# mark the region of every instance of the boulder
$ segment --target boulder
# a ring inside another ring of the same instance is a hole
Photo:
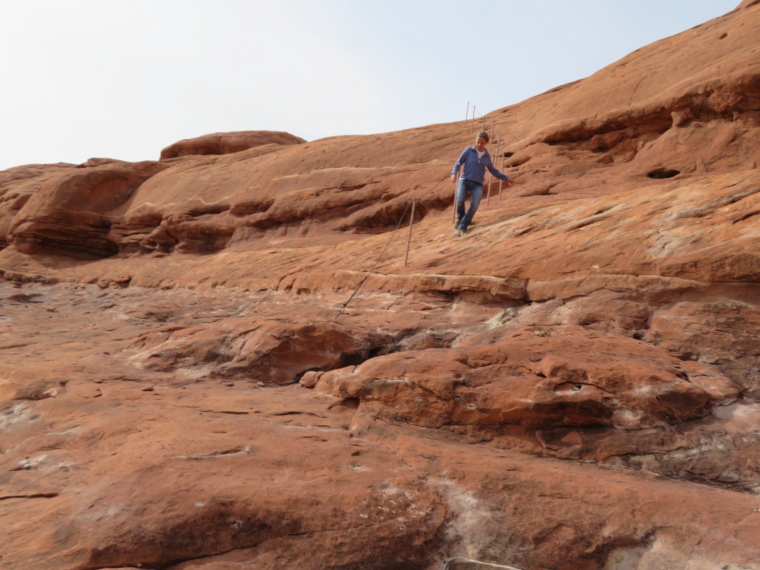
[[[220,155],[238,152],[259,146],[273,144],[279,145],[302,144],[306,140],[285,132],[267,131],[241,131],[235,132],[216,133],[179,141],[163,149],[160,156],[161,160],[194,155]]]

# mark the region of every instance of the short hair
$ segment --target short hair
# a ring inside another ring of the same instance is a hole
[[[479,131],[477,135],[478,138],[484,138],[488,143],[490,140],[490,138],[487,132],[483,131]]]

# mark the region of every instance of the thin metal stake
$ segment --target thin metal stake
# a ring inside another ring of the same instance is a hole
[[[404,263],[404,267],[406,267],[408,263],[408,259],[411,240],[412,234],[412,230],[414,219],[415,208],[416,202],[416,198],[414,198],[412,204],[409,229],[408,238],[405,257]]]
[[[487,193],[487,198],[486,205],[488,206],[490,203],[490,198],[491,182],[493,177],[489,172],[487,175],[487,186],[488,184]],[[493,134],[493,130],[492,128],[492,132]]]
[[[497,144],[497,157],[499,157],[501,140],[499,136]],[[499,201],[501,200],[501,196],[502,186],[503,180],[500,179],[499,186]],[[502,154],[502,166],[501,171],[503,174],[503,166],[504,158]]]
[[[454,195],[453,214],[452,221],[455,222],[457,217],[457,203],[456,198],[457,194],[458,182],[460,178],[461,174],[457,173],[454,186]]]

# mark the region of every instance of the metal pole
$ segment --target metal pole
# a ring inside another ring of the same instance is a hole
[[[497,159],[500,152],[500,145],[501,141],[499,136],[497,144],[497,154],[496,152]],[[501,200],[501,196],[502,186],[503,180],[500,179],[499,186],[499,201]],[[503,159],[503,154],[502,157],[502,166],[501,170],[503,174],[503,164],[504,160]]]
[[[415,209],[416,202],[416,198],[413,199],[411,213],[409,230],[405,258],[404,263],[404,267],[406,267],[408,263],[408,259],[411,240]]]
[[[453,213],[452,222],[456,222],[457,214],[457,204],[456,197],[458,185],[458,182],[460,178],[460,174],[458,173],[457,173],[454,186],[454,194]]]
[[[466,117],[466,122],[468,118],[469,120],[469,106],[470,104],[468,100],[467,104]]]
[[[492,177],[490,173],[488,173],[487,176],[487,182],[488,186],[487,191],[487,198],[486,205],[488,206],[490,202],[490,197],[491,181],[493,177]],[[493,132],[493,127],[492,128],[492,134]],[[493,123],[491,123],[492,125],[493,126]]]

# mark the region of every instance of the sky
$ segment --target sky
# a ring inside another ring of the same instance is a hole
[[[741,0],[423,0],[0,0],[0,170],[25,164],[66,162],[78,164],[97,156],[131,161],[158,160],[161,149],[180,140],[218,132],[253,130],[286,131],[310,141],[331,136],[380,133],[464,120],[475,106],[477,117],[590,75],[646,44],[681,32],[735,9]]]

